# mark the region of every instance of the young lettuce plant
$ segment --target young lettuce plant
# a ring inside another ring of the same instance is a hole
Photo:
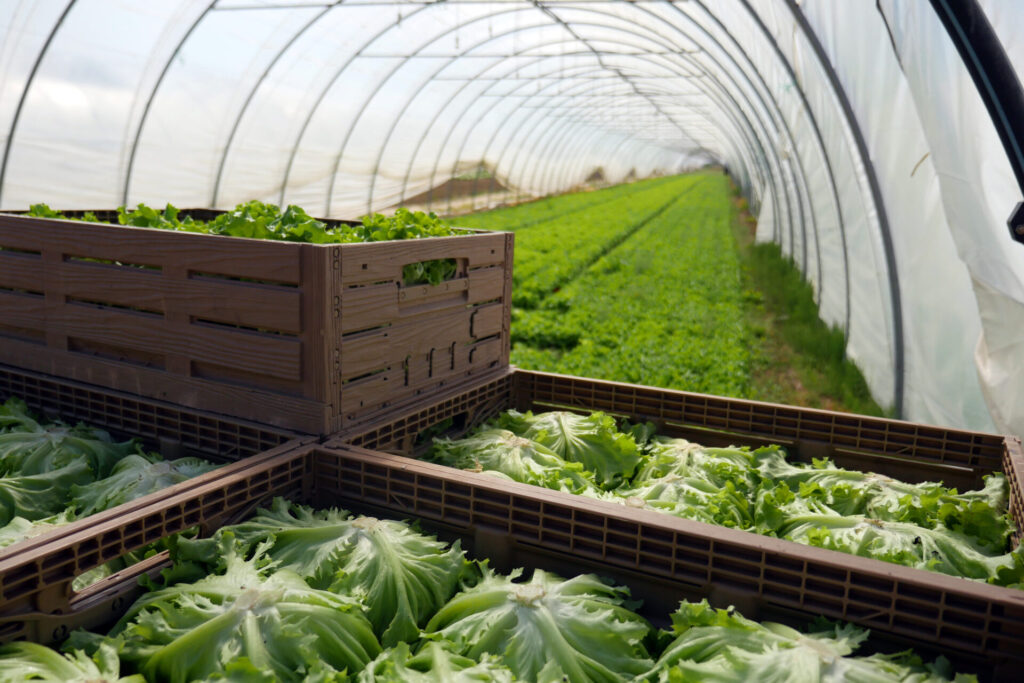
[[[638,484],[672,475],[682,477],[702,479],[712,486],[720,488],[730,484],[747,496],[757,489],[760,479],[754,467],[755,452],[745,448],[710,448],[678,438],[654,437],[649,447],[649,452],[632,483]],[[769,447],[775,451],[778,447]]]
[[[133,441],[120,443],[114,442],[107,432],[80,424],[73,427],[60,422],[48,424],[39,422],[30,415],[26,405],[18,399],[10,398],[0,408],[0,426],[3,430],[0,434],[0,476],[28,476],[42,474],[84,461],[96,479],[106,477],[117,462],[138,449]]]
[[[483,579],[475,586],[456,595],[427,624],[425,636],[451,641],[458,653],[476,659],[487,653],[499,655],[517,678],[529,681],[616,682],[648,671],[651,661],[642,642],[650,628],[645,620],[622,606],[629,594],[626,588],[608,586],[592,575],[582,575],[567,581],[538,569],[527,582],[517,582],[523,570],[517,570],[507,577],[493,573],[485,567]]]
[[[221,535],[224,574],[208,576],[193,583],[179,583],[145,594],[131,606],[109,635],[120,642],[122,659],[135,663],[147,679],[184,683],[240,667],[268,671],[282,681],[301,681],[309,672],[359,671],[380,653],[380,646],[357,600],[311,587],[292,570],[263,568],[266,546],[257,548],[252,559],[246,560],[236,552],[236,540],[230,532]]]
[[[628,505],[635,507],[644,507],[680,517],[732,528],[748,529],[753,523],[752,511],[747,497],[738,491],[730,480],[720,488],[704,479],[670,473],[659,478],[646,479],[634,487],[617,489],[614,494]]]
[[[251,520],[222,530],[211,539],[178,542],[175,558],[202,562],[209,568],[219,563],[220,537],[228,532],[236,538],[243,553],[264,543],[266,556],[278,567],[296,572],[314,587],[353,597],[362,603],[375,632],[385,646],[418,639],[420,628],[456,591],[461,583],[476,576],[475,566],[466,560],[458,542],[449,547],[402,522],[365,517],[352,518],[343,510],[314,510],[277,498],[269,510],[260,510]]]
[[[1004,476],[1000,473],[990,475],[982,489],[961,494],[936,482],[910,484],[880,474],[840,469],[828,460],[815,460],[811,465],[787,462],[782,452],[777,450],[759,449],[756,453],[756,466],[766,485],[783,482],[802,497],[819,501],[841,515],[860,515],[886,522],[906,522],[933,529],[943,528],[959,532],[972,538],[989,553],[1004,553],[1014,526],[1007,513],[1008,489]]]
[[[51,472],[24,476],[10,476],[0,478],[0,525],[5,526],[18,516],[33,522],[61,513],[67,506],[67,502],[70,492],[75,485],[83,485],[93,481],[93,474],[87,462],[81,460]]]
[[[145,678],[139,674],[124,677],[120,676],[120,662],[113,646],[109,644],[102,644],[92,658],[79,650],[65,656],[43,645],[30,642],[15,642],[0,646],[0,683],[21,683],[25,681],[37,681],[53,683],[146,683]]]

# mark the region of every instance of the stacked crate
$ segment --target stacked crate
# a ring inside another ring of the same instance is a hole
[[[508,365],[511,288],[512,234],[476,231],[462,236],[374,243],[313,244],[259,240],[0,214],[0,363],[314,435],[332,433]],[[404,266],[437,259],[454,259],[457,277],[437,285],[404,285]]]
[[[705,597],[718,606],[736,605],[746,616],[804,622],[819,614],[869,627],[877,641],[949,656],[964,667],[1011,678],[1024,662],[1024,592],[867,559],[526,485],[499,481],[415,460],[429,444],[424,434],[462,435],[505,409],[598,411],[658,425],[659,432],[711,445],[781,445],[797,461],[828,456],[841,466],[876,472],[909,481],[941,480],[952,486],[974,489],[988,472],[1003,470],[1011,485],[1011,516],[1024,520],[1024,454],[1014,438],[867,417],[518,370],[508,366],[512,239],[502,233],[363,245],[293,245],[102,226],[89,240],[72,240],[66,223],[40,224],[31,241],[0,217],[0,360],[20,368],[0,368],[0,395],[26,395],[38,409],[86,420],[123,434],[153,434],[172,447],[239,461],[189,482],[35,539],[30,548],[0,553],[0,639],[56,640],[73,628],[108,623],[128,606],[138,574],[157,571],[167,559],[160,555],[74,595],[72,577],[102,562],[191,527],[206,533],[244,518],[275,497],[416,521],[446,540],[461,539],[471,555],[488,556],[495,567],[536,566],[566,574],[594,571],[631,585],[635,596],[658,605]],[[162,314],[149,328],[178,330],[175,337],[107,337],[76,306],[93,305],[111,329],[125,329],[146,291],[146,305]],[[456,258],[459,276],[441,285],[406,287],[400,282],[403,265],[432,258]],[[149,277],[155,289],[81,296],[71,283],[98,282],[115,272],[123,287]],[[218,338],[237,352],[230,372],[208,343],[214,321]],[[16,258],[48,264],[34,291],[27,270],[5,270]],[[253,349],[291,349],[287,364],[265,367]],[[127,262],[160,267],[159,273],[114,270]],[[278,320],[269,333],[270,311],[294,314],[285,325]],[[260,313],[260,297],[273,290],[275,305]],[[237,255],[261,253],[259,269]],[[186,251],[201,260],[182,262]]]

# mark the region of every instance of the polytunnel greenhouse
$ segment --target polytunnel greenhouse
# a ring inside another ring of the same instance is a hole
[[[1015,680],[1024,659],[1024,449],[1024,240],[1024,4],[1005,0],[173,0],[0,0],[0,680],[321,681]]]

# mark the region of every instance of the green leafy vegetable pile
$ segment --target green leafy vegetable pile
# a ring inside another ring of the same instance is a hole
[[[590,683],[629,681],[780,680],[948,681],[953,675],[945,659],[927,665],[911,652],[865,657],[851,656],[868,634],[857,627],[822,623],[805,634],[783,625],[750,621],[731,611],[683,602],[672,617],[673,631],[657,631],[633,609],[627,588],[610,585],[590,574],[564,579],[536,568],[527,579],[521,568],[503,576],[483,562],[469,562],[457,544],[448,546],[402,522],[352,516],[342,510],[315,510],[279,499],[245,523],[223,528],[207,539],[178,540],[170,546],[174,565],[163,573],[163,582],[138,599],[106,635],[77,631],[63,644],[67,657],[37,645],[15,644],[0,650],[0,673],[6,664],[17,681],[39,671],[40,680],[78,680],[77,666],[83,669],[82,679],[137,681],[285,681],[361,683],[511,681]]]
[[[391,217],[380,214],[367,215],[358,225],[338,224],[333,226],[311,217],[301,207],[290,205],[282,211],[278,206],[253,200],[239,205],[208,222],[196,220],[189,216],[180,218],[180,210],[168,203],[162,211],[140,203],[135,209],[118,208],[118,221],[120,225],[250,238],[320,244],[351,243],[414,239],[461,235],[465,231],[454,228],[434,214],[398,208]],[[437,284],[456,275],[456,262],[452,259],[439,259],[405,265],[403,269],[403,281],[408,285],[424,283]],[[64,215],[43,204],[34,204],[26,215],[35,217],[64,219]],[[88,213],[78,220],[99,222],[95,215]]]
[[[825,459],[806,464],[788,462],[781,448],[707,448],[685,440],[656,436],[647,425],[619,428],[612,417],[599,412],[584,416],[558,411],[536,414],[508,411],[464,440],[436,439],[428,459],[453,467],[660,512],[707,523],[759,533],[834,550],[1004,586],[1020,587],[1024,580],[1024,548],[1009,548],[1014,525],[1007,512],[1008,486],[1001,472],[987,476],[983,489],[962,493],[936,482],[910,484],[881,475],[842,469]]]
[[[0,646],[0,683],[21,683],[25,681],[44,681],[54,683],[146,683],[145,677],[138,675],[120,676],[121,665],[114,647],[108,644],[102,644],[91,658],[80,650],[65,656],[39,644],[28,642],[16,642]]]
[[[136,441],[116,442],[105,431],[82,424],[69,425],[59,421],[41,422],[32,416],[22,400],[11,398],[0,405],[0,549],[40,535],[67,523],[116,506],[214,469],[215,465],[197,458],[184,458],[166,462],[156,454],[143,452]],[[126,562],[140,557],[118,559],[77,578],[74,585],[76,590],[124,566]]]
[[[903,681],[972,681],[974,676],[955,675],[944,658],[927,664],[911,651],[860,657],[851,655],[867,637],[867,631],[848,624],[840,625],[823,622],[806,634],[781,624],[748,620],[732,610],[713,609],[704,601],[700,603],[683,603],[672,616],[674,640],[667,646],[648,678],[661,682],[708,681],[741,683],[747,681],[786,681],[792,683],[816,683],[820,681],[859,681],[877,683]]]

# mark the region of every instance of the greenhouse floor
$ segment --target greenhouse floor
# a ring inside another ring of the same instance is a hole
[[[550,198],[457,218],[458,225],[516,231],[512,362],[519,367],[730,396],[878,415],[885,414],[872,399],[860,371],[844,357],[843,333],[829,328],[818,318],[811,288],[776,245],[753,244],[753,220],[727,177],[716,171],[705,171]]]

